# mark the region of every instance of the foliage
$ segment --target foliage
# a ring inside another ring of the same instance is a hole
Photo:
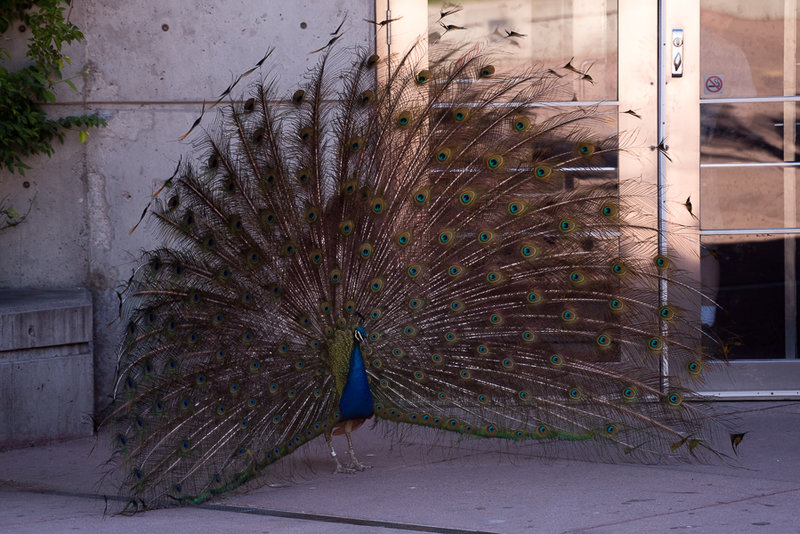
[[[64,12],[71,0],[3,0],[0,9],[0,36],[20,24],[31,30],[26,56],[32,62],[21,70],[11,71],[1,63],[11,57],[8,51],[0,46],[0,168],[18,172],[23,175],[25,170],[31,167],[24,162],[28,157],[39,154],[53,155],[53,140],[63,143],[65,129],[80,128],[80,138],[83,143],[88,137],[87,129],[106,124],[104,119],[94,114],[71,116],[54,119],[48,118],[41,103],[54,103],[56,99],[53,89],[57,83],[65,83],[74,90],[78,91],[72,80],[62,78],[62,67],[72,62],[62,51],[64,45],[84,39],[80,30],[66,18]]]

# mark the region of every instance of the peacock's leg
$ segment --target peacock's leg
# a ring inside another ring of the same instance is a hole
[[[329,448],[331,456],[334,460],[336,464],[335,473],[354,473],[353,469],[343,467],[337,456],[337,455],[333,447],[332,438],[332,434],[330,430],[329,430],[324,433],[325,439]],[[348,435],[348,441],[349,439],[349,433]]]
[[[344,431],[348,444],[348,453],[351,459],[351,463],[348,468],[355,471],[364,471],[364,470],[372,467],[372,466],[361,464],[356,457],[352,442],[351,433],[354,429],[354,423],[351,419],[345,422]],[[360,426],[362,421],[358,421],[355,427]]]

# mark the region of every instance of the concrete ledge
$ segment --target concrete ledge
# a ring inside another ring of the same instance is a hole
[[[91,417],[93,407],[92,305],[90,293],[84,289],[32,290],[0,290],[0,450],[90,435],[94,432]]]

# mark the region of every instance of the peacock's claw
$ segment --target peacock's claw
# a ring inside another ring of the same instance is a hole
[[[372,468],[372,466],[370,465],[366,465],[359,462],[355,462],[348,465],[347,468],[351,470],[351,472],[357,472],[355,471],[361,472]]]
[[[351,468],[353,467],[347,466],[337,465],[336,469],[334,471],[335,474],[355,474],[356,470],[357,469]]]

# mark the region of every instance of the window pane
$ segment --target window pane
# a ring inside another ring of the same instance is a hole
[[[727,97],[784,96],[784,44],[785,34],[784,19],[788,18],[796,33],[798,26],[796,5],[790,12],[786,0],[735,1],[725,0],[701,0],[701,25],[700,48],[701,84],[700,93],[703,98]],[[796,78],[796,69],[790,74]],[[796,46],[792,51],[797,58]],[[790,94],[797,94],[796,90]]]
[[[429,0],[429,43],[458,44],[465,42],[487,43],[498,50],[496,65],[499,70],[516,70],[536,65],[546,69],[562,67],[572,58],[572,64],[577,70],[590,73],[591,81],[582,81],[576,73],[561,69],[558,74],[564,74],[564,100],[617,100],[617,0],[482,0],[463,4],[464,9],[440,19],[441,14],[455,7],[452,2],[437,0]],[[466,28],[446,30],[442,24]]]
[[[793,329],[796,338],[797,325],[787,324],[785,320],[787,287],[793,290],[795,303],[798,259],[797,246],[800,239],[796,236],[768,235],[731,235],[727,236],[705,236],[702,240],[701,270],[705,292],[721,306],[718,310],[710,304],[703,306],[702,319],[703,327],[717,334],[724,343],[724,351],[717,347],[716,356],[732,359],[760,359],[785,358],[787,354],[786,334]],[[796,355],[798,347],[789,347],[787,351]],[[786,272],[787,266],[791,266],[792,272]]]

